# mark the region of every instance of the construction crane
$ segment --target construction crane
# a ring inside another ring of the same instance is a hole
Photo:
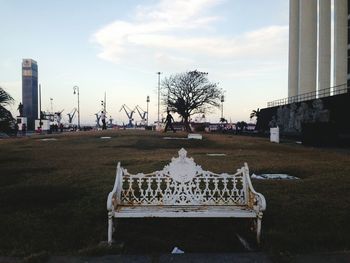
[[[67,114],[69,119],[69,124],[72,124],[72,121],[76,112],[77,112],[77,109],[75,108],[73,108],[71,112]]]
[[[123,110],[123,108],[129,120],[129,122],[127,126],[127,127],[132,128],[130,127],[134,127],[133,120],[133,118],[132,117],[135,111],[130,109],[126,104],[123,104],[119,112]]]
[[[96,119],[96,127],[100,128],[98,127],[100,127],[100,123],[99,122],[101,118],[101,117],[102,116],[97,113],[95,113]]]
[[[136,109],[141,119],[141,125],[145,125],[147,120],[146,114],[147,116],[148,112],[143,110],[139,105],[136,105],[135,109],[134,110]]]
[[[57,122],[58,126],[61,122],[62,117],[62,113],[64,110],[64,109],[60,111],[54,113],[54,120]]]

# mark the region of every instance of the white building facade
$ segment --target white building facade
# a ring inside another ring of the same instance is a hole
[[[350,0],[290,0],[289,25],[289,64],[288,87],[288,96],[293,103],[293,97],[305,94],[311,94],[316,97],[316,94],[322,92],[323,96],[331,93],[335,94],[338,89],[346,89],[349,85],[350,81],[349,62],[349,16]],[[332,39],[334,40],[333,52],[332,49]],[[334,5],[334,15],[332,12],[332,5]],[[334,16],[334,23],[332,23],[332,15]]]

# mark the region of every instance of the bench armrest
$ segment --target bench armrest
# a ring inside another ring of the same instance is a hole
[[[255,197],[257,209],[255,210],[261,211],[265,211],[266,209],[266,201],[264,196],[260,193],[255,192]]]
[[[266,210],[266,201],[264,196],[260,193],[256,192],[252,185],[249,173],[249,169],[247,163],[245,163],[243,168],[244,170],[244,175],[246,179],[248,194],[248,206],[252,208],[258,212],[261,212]]]
[[[113,210],[113,206],[112,202],[113,194],[115,193],[111,192],[108,194],[107,203],[107,209],[108,211],[112,211]]]
[[[118,163],[116,173],[115,181],[113,189],[108,195],[107,200],[107,210],[109,211],[113,211],[116,205],[116,204],[120,203],[122,186],[122,180],[123,172],[119,161]]]

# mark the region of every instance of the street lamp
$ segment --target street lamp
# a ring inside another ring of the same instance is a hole
[[[41,110],[42,112],[41,107],[41,84],[39,84],[39,106],[40,104],[39,109],[39,126],[41,130],[42,126],[42,121],[41,116],[42,118]]]
[[[51,110],[52,115],[53,113],[53,98],[50,98]]]
[[[78,128],[80,131],[80,108],[79,93],[79,88],[78,86],[74,86],[73,88],[74,92],[73,93],[74,95],[77,94],[78,102]]]
[[[101,100],[101,105],[103,109],[104,113],[106,113],[106,91],[104,94],[104,100]]]
[[[146,125],[148,126],[149,111],[149,106],[150,98],[148,95],[146,100],[147,104],[147,116]]]
[[[155,73],[158,74],[158,125],[159,127],[160,117],[160,76],[162,73],[160,72]]]
[[[221,104],[222,102],[221,109],[221,118],[223,121],[223,107],[224,99],[224,95],[222,95],[221,98]]]

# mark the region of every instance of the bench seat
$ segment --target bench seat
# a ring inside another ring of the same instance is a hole
[[[244,206],[166,206],[162,207],[156,206],[118,206],[114,214],[114,218],[145,218],[150,217],[173,218],[181,218],[179,217],[188,218],[196,217],[207,218],[215,218],[219,217],[230,218],[257,218],[257,212]]]

